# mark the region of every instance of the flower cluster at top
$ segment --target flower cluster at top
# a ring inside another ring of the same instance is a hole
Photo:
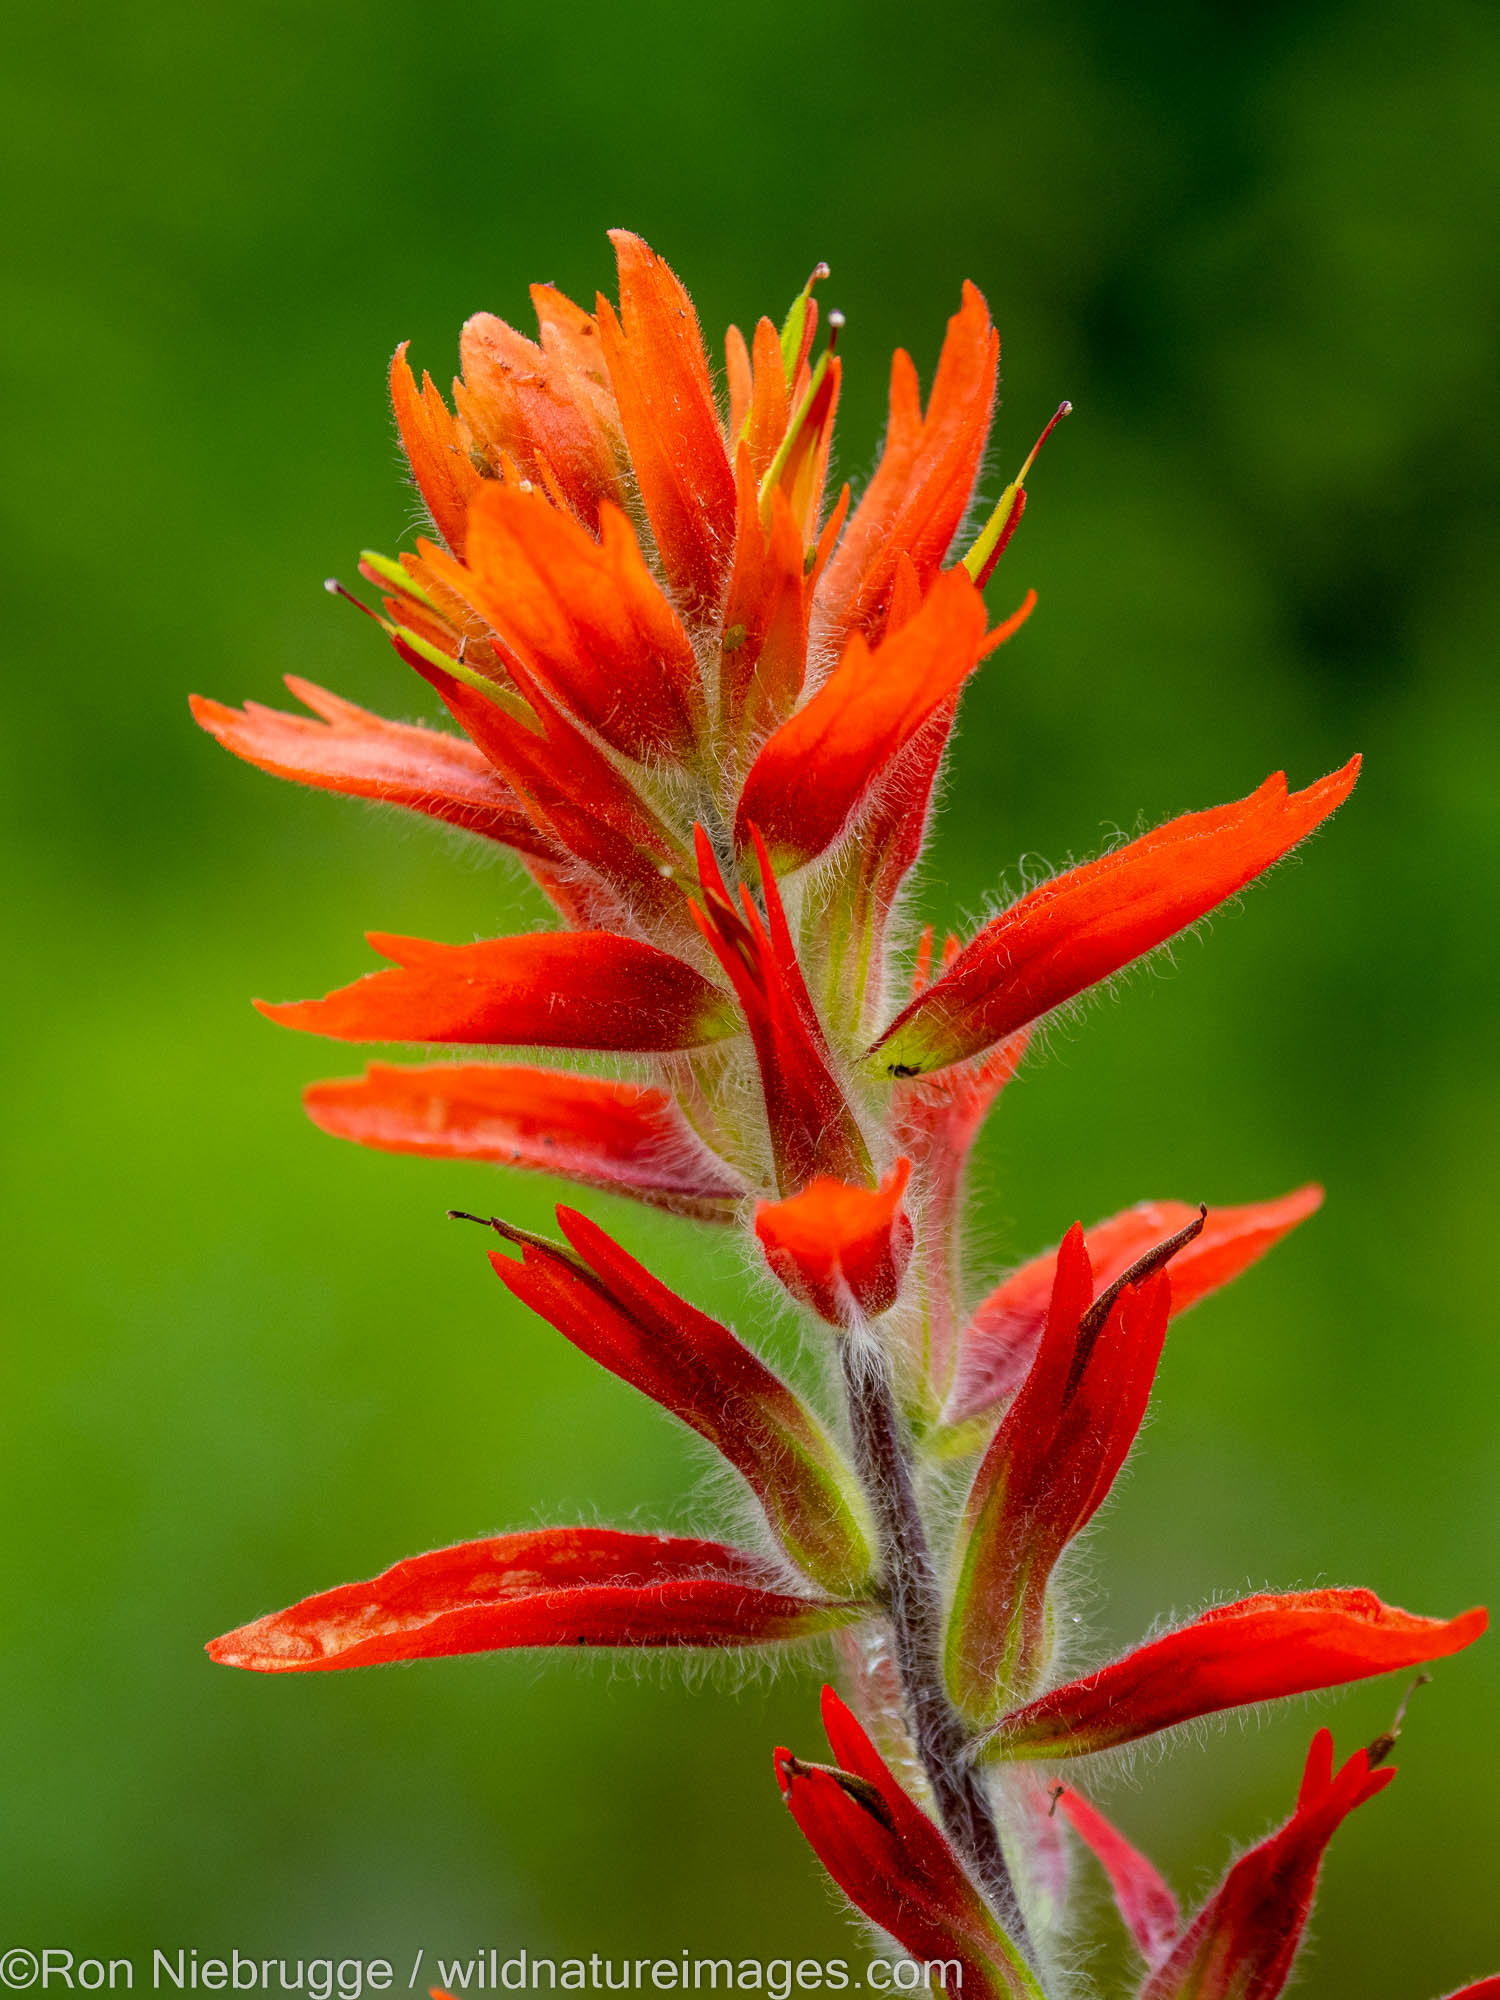
[[[1031,460],[966,539],[994,401],[999,343],[980,292],[966,285],[925,403],[909,356],[895,355],[884,451],[859,501],[825,490],[842,360],[819,336],[814,274],[783,322],[728,334],[721,405],[689,295],[641,239],[617,231],[619,303],[584,309],[537,285],[537,341],[482,313],[465,326],[453,407],[396,352],[391,381],[397,424],[434,533],[398,559],[361,559],[394,649],[432,687],[463,734],[393,723],[295,679],[307,716],[196,701],[197,719],[235,754],[281,776],[422,812],[512,851],[556,911],[549,929],[469,944],[372,935],[388,967],[324,998],[262,1008],[274,1021],[344,1041],[611,1053],[617,1075],[487,1059],[388,1066],[310,1089],[307,1109],[324,1129],[373,1147],[534,1168],[738,1230],[818,1335],[827,1377],[812,1393],[793,1389],[745,1338],[664,1286],[593,1220],[561,1206],[556,1240],[492,1218],[502,1285],[602,1366],[670,1411],[730,1461],[764,1520],[755,1546],[585,1526],[513,1533],[422,1555],[249,1624],[210,1646],[218,1661],[279,1674],[529,1646],[822,1647],[844,1689],[824,1695],[831,1763],[775,1755],[793,1817],[850,1901],[917,1959],[950,1961],[954,1997],[1059,1995],[1072,1838],[1100,1860],[1145,1967],[1141,2000],[1269,2000],[1287,1981],[1326,1845],[1342,1818],[1389,1782],[1386,1741],[1334,1768],[1328,1732],[1315,1737],[1294,1812],[1185,1924],[1166,1885],[1073,1785],[1089,1757],[1214,1712],[1419,1665],[1471,1643],[1486,1616],[1417,1617],[1352,1588],[1254,1596],[1213,1609],[1071,1679],[1055,1648],[1057,1565],[1105,1499],[1141,1425],[1170,1319],[1243,1270],[1319,1205],[1319,1189],[1220,1210],[1146,1202],[1021,1265],[975,1302],[958,1243],[968,1151],[1038,1022],[1198,921],[1304,840],[1351,792],[1359,760],[1295,792],[1278,773],[1237,802],[1190,814],[1038,885],[965,940],[910,937],[901,890],[923,849],[935,783],[966,681],[1027,619],[1030,595],[992,628],[982,593],[1022,517]]]

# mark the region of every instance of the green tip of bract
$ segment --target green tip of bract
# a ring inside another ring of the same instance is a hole
[[[790,308],[780,334],[780,343],[788,390],[792,388],[802,352],[805,326],[813,288],[816,283],[830,275],[830,266],[821,260],[814,268],[807,281]]]

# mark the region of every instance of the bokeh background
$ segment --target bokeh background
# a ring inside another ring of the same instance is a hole
[[[421,689],[320,580],[413,531],[382,384],[397,339],[443,380],[471,309],[525,319],[525,282],[545,277],[586,298],[612,282],[604,228],[628,222],[677,264],[710,330],[783,308],[818,256],[848,320],[840,472],[866,477],[881,426],[888,350],[907,343],[927,376],[964,275],[986,291],[1005,339],[992,494],[1064,393],[1079,412],[1051,443],[995,599],[1038,588],[1040,612],[970,694],[923,903],[939,922],[975,916],[1027,854],[1056,864],[1136,825],[1242,793],[1283,763],[1301,784],[1362,748],[1369,764],[1354,802],[1300,860],[1052,1044],[1001,1107],[982,1146],[976,1275],[1142,1196],[1248,1200],[1324,1179],[1324,1215],[1173,1335],[1145,1443],[1092,1551],[1100,1652],[1220,1592],[1353,1581],[1442,1614],[1493,1591],[1497,1568],[1495,1231],[1497,774],[1495,386],[1500,299],[1500,35],[1484,0],[1118,7],[1107,0],[518,5],[50,0],[8,26],[0,143],[7,169],[6,714],[0,804],[8,861],[0,1718],[0,1943],[371,1955],[516,1950],[831,1954],[857,1948],[775,1797],[768,1751],[780,1739],[817,1754],[813,1685],[508,1657],[279,1683],[210,1668],[201,1642],[243,1618],[424,1547],[548,1518],[686,1524],[717,1505],[700,1456],[656,1413],[507,1301],[445,1207],[489,1205],[541,1227],[554,1186],[348,1149],[301,1121],[297,1088],[358,1055],[270,1028],[246,1002],[319,992],[367,968],[366,926],[462,940],[535,916],[507,865],[427,827],[280,785],[231,762],[188,723],[187,690],[270,700],[292,670],[394,714],[426,714]],[[1500,1961],[1500,1647],[1444,1665],[1412,1708],[1397,1789],[1341,1833],[1327,1871],[1307,1992],[1423,2000]],[[1315,1717],[1351,1748],[1389,1720],[1396,1682],[1209,1730],[1114,1776],[1108,1802],[1189,1893],[1286,1808]],[[593,1210],[705,1302],[744,1312],[740,1274],[688,1228],[598,1200]],[[1104,1911],[1088,1945],[1101,1978],[1121,1961]]]

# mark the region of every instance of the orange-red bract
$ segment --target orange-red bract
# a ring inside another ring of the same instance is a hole
[[[289,1026],[349,1041],[399,1041],[661,1051],[699,1047],[737,1030],[728,998],[685,962],[643,941],[602,931],[517,935],[459,947],[371,932],[368,942],[399,969],[371,974],[321,999],[277,1004],[256,1003],[267,1017]]]
[[[880,635],[900,558],[908,558],[923,589],[930,587],[962,521],[980,468],[992,410],[999,343],[981,292],[965,283],[960,310],[951,318],[925,413],[922,409],[916,369],[908,354],[898,349],[892,362],[889,416],[881,459],[829,565],[822,606],[829,633],[841,639],[853,629],[873,640]]]
[[[556,490],[586,527],[596,527],[602,500],[625,501],[624,454],[617,407],[608,381],[596,320],[550,285],[532,285],[531,296],[538,322],[539,342],[529,340],[489,313],[476,314],[466,323],[460,340],[463,380],[455,384],[455,401],[493,475],[498,476],[508,458],[522,477]]]
[[[689,604],[707,612],[717,600],[733,541],[735,510],[734,482],[697,319],[689,295],[663,261],[637,236],[619,229],[610,233],[618,260],[620,313],[601,295],[596,310],[601,341],[634,471],[668,579]]]
[[[598,1528],[571,1527],[534,1530],[473,1541],[408,1559],[369,1581],[334,1588],[226,1634],[207,1647],[216,1662],[267,1673],[324,1671],[521,1647],[600,1646],[720,1647],[772,1643],[810,1636],[860,1616],[863,1606],[791,1593],[775,1569],[759,1557],[714,1541]]]
[[[264,771],[322,789],[405,807],[543,859],[560,859],[556,845],[534,824],[514,790],[473,742],[435,729],[392,723],[295,676],[285,677],[290,691],[314,713],[306,718],[248,701],[242,711],[196,696],[190,701],[194,718],[228,750]]]
[[[1487,1629],[1487,1612],[1477,1607],[1446,1621],[1408,1613],[1361,1589],[1325,1589],[1299,1593],[1262,1593],[1214,1608],[1088,1675],[1046,1693],[1005,1717],[985,1740],[986,1752],[1010,1758],[1053,1758],[1108,1749],[1223,1709],[1311,1692],[1452,1655],[1472,1643]]]
[[[401,439],[419,491],[441,536],[455,554],[462,556],[468,504],[482,477],[469,459],[467,429],[452,417],[431,379],[426,374],[419,392],[406,357],[407,342],[397,348],[390,368],[390,392]]]
[[[960,1530],[960,1553],[946,1648],[948,1686],[961,1710],[975,1722],[993,1721],[1014,1689],[1034,1686],[1045,1656],[1047,1588],[1052,1571],[1065,1546],[1082,1531],[1110,1490],[1144,1417],[1168,1322],[1168,1279],[1160,1269],[1096,1300],[1081,1227],[1075,1225],[1063,1242],[1043,1336],[1033,1366],[979,1465],[966,1502]]]
[[[1359,772],[1357,756],[1339,771],[1290,796],[1283,773],[1274,775],[1245,800],[1181,817],[1110,854],[1040,885],[982,928],[934,984],[914,999],[879,1038],[870,1054],[882,1073],[897,1077],[923,1074],[977,1053],[1155,949],[1242,889],[1315,829],[1347,797]]]
[[[959,1976],[944,1988],[952,2000],[991,2000],[1036,1993],[1011,1944],[941,1831],[898,1784],[860,1724],[831,1688],[824,1688],[822,1715],[836,1764],[807,1764],[782,1747],[775,1752],[776,1772],[787,1807],[833,1880],[867,1917],[887,1931],[917,1961],[959,1960]]]
[[[914,1231],[901,1205],[910,1176],[910,1162],[902,1158],[875,1190],[825,1178],[812,1181],[801,1193],[781,1202],[760,1204],[755,1213],[755,1229],[770,1268],[793,1295],[833,1325],[849,1325],[856,1317],[882,1314],[895,1303],[911,1249]]]
[[[421,672],[530,815],[565,891],[555,898],[578,928],[633,919],[661,934],[690,931],[683,880],[692,876],[691,858],[651,806],[604,751],[516,663],[511,675],[528,699],[530,714],[522,717],[398,643],[398,650]]]
[[[763,919],[745,885],[741,885],[738,908],[728,891],[708,837],[701,827],[696,829],[696,849],[703,904],[693,906],[694,920],[732,985],[753,1041],[760,1071],[770,1143],[780,1192],[790,1196],[820,1177],[868,1184],[873,1178],[868,1149],[856,1116],[833,1072],[831,1054],[796,955],[768,855],[752,828],[765,906]]]
[[[505,1286],[587,1355],[679,1417],[723,1454],[750,1485],[787,1554],[820,1586],[842,1596],[857,1592],[868,1581],[873,1559],[857,1484],[819,1420],[781,1379],[723,1324],[695,1308],[654,1277],[595,1224],[567,1207],[556,1212],[569,1249],[494,1223],[522,1252],[521,1263],[498,1253],[490,1260]]]
[[[953,1387],[944,1411],[946,1421],[957,1424],[989,1410],[1017,1389],[1036,1351],[1057,1266],[1058,1251],[1050,1251],[1016,1268],[976,1309],[962,1336]],[[1177,1254],[1170,1267],[1171,1311],[1174,1318],[1242,1272],[1321,1206],[1324,1190],[1313,1184],[1271,1201],[1209,1210],[1200,1233]],[[1187,1203],[1144,1202],[1087,1230],[1084,1241],[1100,1289],[1112,1284],[1140,1255],[1190,1222],[1197,1211]]]
[[[745,782],[738,806],[737,841],[744,848],[752,825],[760,828],[774,865],[788,871],[826,850],[849,825],[863,799],[927,720],[954,696],[980,658],[985,628],[984,601],[962,570],[942,575],[917,613],[872,651],[857,631],[850,639],[839,664],[822,686],[763,746]]]
[[[378,1149],[440,1158],[486,1161],[551,1173],[706,1220],[727,1221],[745,1188],[729,1166],[701,1144],[666,1091],[616,1080],[518,1065],[439,1064],[402,1067],[373,1063],[362,1077],[316,1082],[304,1092],[304,1105],[316,1125],[337,1136]]]
[[[1172,1891],[1147,1857],[1134,1847],[1095,1807],[1072,1788],[1058,1788],[1056,1808],[1095,1855],[1105,1871],[1116,1905],[1142,1957],[1150,1967],[1160,1962],[1175,1942],[1180,1926],[1180,1912]]]
[[[435,551],[426,551],[426,568],[482,615],[507,652],[557,701],[622,753],[637,758],[690,751],[704,713],[697,662],[685,630],[653,578],[626,517],[609,502],[601,507],[598,538],[539,493],[485,481],[469,507],[465,563]]]
[[[1345,1816],[1381,1791],[1397,1775],[1393,1767],[1371,1770],[1366,1750],[1360,1749],[1335,1774],[1331,1732],[1320,1728],[1311,1744],[1294,1813],[1284,1826],[1241,1857],[1143,1987],[1140,2000],[1273,2000],[1285,1987],[1314,1896],[1323,1852]]]

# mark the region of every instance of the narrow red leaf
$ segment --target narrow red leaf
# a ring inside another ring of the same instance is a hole
[[[894,1076],[920,1075],[977,1053],[1158,947],[1243,888],[1314,830],[1348,795],[1359,772],[1357,756],[1341,770],[1288,797],[1284,774],[1275,774],[1245,801],[1180,818],[1096,861],[1063,873],[1033,890],[983,928],[939,980],[909,1005],[876,1042],[871,1056],[883,1074]]]
[[[987,1752],[1010,1758],[1047,1758],[1084,1754],[1114,1747],[1220,1710],[1314,1691],[1445,1657],[1473,1643],[1487,1628],[1487,1612],[1478,1607],[1444,1622],[1385,1605],[1370,1590],[1332,1590],[1258,1595],[1212,1609],[1085,1677],[1053,1690],[1004,1718],[986,1740]]]
[[[1057,1796],[1057,1809],[1094,1854],[1106,1873],[1116,1905],[1137,1947],[1148,1966],[1156,1966],[1171,1948],[1180,1928],[1180,1914],[1174,1894],[1154,1866],[1094,1806],[1072,1789],[1061,1789]]]
[[[620,1081],[518,1066],[490,1064],[448,1064],[407,1067],[373,1064],[362,1077],[316,1082],[304,1092],[304,1105],[316,1125],[335,1136],[383,1150],[443,1158],[486,1161],[550,1173],[707,1220],[728,1220],[746,1190],[734,1172],[703,1145],[666,1092]]]
[[[859,1617],[864,1607],[790,1594],[762,1559],[718,1542],[577,1526],[529,1531],[465,1543],[405,1560],[373,1579],[331,1589],[212,1641],[206,1650],[216,1662],[266,1673],[323,1671],[417,1659],[536,1646],[730,1647],[802,1639]]]
[[[371,946],[400,969],[373,973],[321,999],[278,1004],[256,1002],[259,1011],[278,1023],[344,1040],[523,1045],[656,1052],[697,1047],[739,1030],[729,998],[682,960],[642,941],[599,931],[526,934],[457,947],[379,933],[368,934]]]

